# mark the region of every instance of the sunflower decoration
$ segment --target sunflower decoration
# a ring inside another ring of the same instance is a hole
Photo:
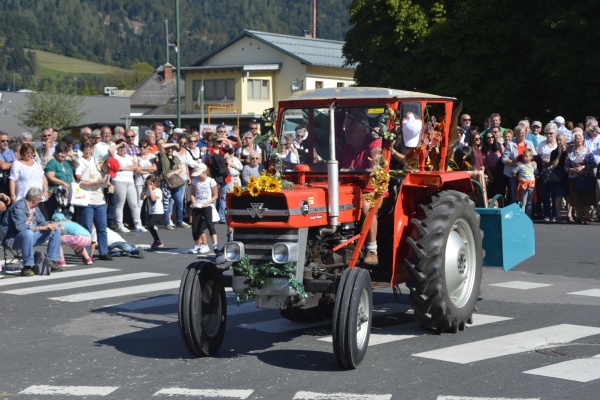
[[[236,185],[233,189],[233,194],[237,197],[241,196],[241,195],[243,191],[242,187]]]
[[[253,197],[257,197],[260,193],[261,191],[259,187],[257,186],[249,186],[248,189],[249,194]]]
[[[271,177],[270,177],[265,174],[261,174],[258,179],[256,184],[257,186],[260,190],[266,190],[271,180]]]
[[[255,186],[257,183],[258,177],[256,176],[251,176],[248,182],[248,186],[250,187],[251,186]]]
[[[271,179],[268,183],[266,190],[268,192],[278,192],[282,190],[282,185],[280,180],[276,179]]]

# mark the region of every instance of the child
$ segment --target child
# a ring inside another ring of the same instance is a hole
[[[532,215],[532,205],[534,200],[535,190],[535,175],[537,172],[537,164],[533,160],[533,151],[528,148],[523,151],[523,162],[518,164],[512,171],[513,177],[518,178],[517,199],[520,201],[521,207],[530,218]]]
[[[124,251],[128,256],[136,256],[143,260],[144,257],[144,252],[143,248],[139,246],[135,247],[131,245],[116,232],[110,229],[111,228],[106,228],[107,235],[107,239],[109,254],[112,257],[120,257]],[[91,253],[93,254],[96,242],[97,242],[96,230],[94,228],[92,231],[92,249]]]
[[[152,249],[163,248],[163,243],[161,242],[155,227],[156,224],[163,219],[164,213],[163,201],[162,200],[163,196],[158,177],[154,175],[150,175],[146,178],[145,187],[141,195],[141,200],[149,199],[150,216],[148,222],[148,228],[154,240],[153,244],[151,246]]]
[[[80,225],[67,219],[64,214],[58,212],[53,215],[52,220],[57,223],[61,229],[61,243],[73,249],[76,254],[81,255],[84,264],[89,265],[93,264],[93,261],[85,248],[89,247],[92,241],[90,232]]]
[[[192,212],[192,233],[195,246],[190,252],[195,253],[206,252],[201,243],[200,237],[206,226],[208,229],[213,243],[213,247],[215,254],[219,253],[217,234],[213,224],[213,219],[212,219],[214,203],[218,197],[218,187],[216,181],[207,175],[207,167],[204,163],[200,163],[193,169],[191,186],[192,186],[191,202]]]

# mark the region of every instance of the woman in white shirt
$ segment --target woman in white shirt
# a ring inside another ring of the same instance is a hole
[[[42,189],[44,201],[48,199],[48,183],[43,168],[34,160],[35,154],[35,150],[31,144],[23,143],[19,151],[20,160],[15,160],[10,170],[9,183],[10,197],[13,204],[17,201],[25,197],[28,190],[33,187]]]
[[[74,173],[74,177],[75,181],[79,183],[82,175],[86,168],[93,163],[96,163],[96,160],[91,156],[93,149],[93,145],[89,142],[84,142],[81,147],[82,156],[78,158],[79,164]]]
[[[126,153],[126,144],[124,139],[119,139],[116,144],[108,149],[108,154],[119,162],[120,167],[112,181],[112,183],[115,188],[114,192],[115,198],[115,208],[116,222],[118,226],[117,232],[130,232],[123,224],[123,208],[126,200],[129,205],[136,229],[141,231],[145,231],[141,224],[137,198],[138,199],[133,176],[135,170],[138,169],[138,164],[132,157]]]

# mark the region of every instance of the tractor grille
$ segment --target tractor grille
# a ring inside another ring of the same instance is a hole
[[[260,195],[256,197],[246,196],[232,197],[228,213],[232,218],[234,222],[244,223],[261,222],[287,222],[289,217],[289,211],[287,206],[286,197],[282,195],[273,195],[263,196]],[[257,216],[262,214],[262,218]],[[253,216],[254,209],[256,211]]]
[[[260,230],[254,229],[246,229],[236,228],[234,231],[234,240],[244,243],[245,251],[250,260],[261,260],[270,261],[272,258],[272,247],[274,243],[281,242],[299,242],[299,229],[264,229]]]

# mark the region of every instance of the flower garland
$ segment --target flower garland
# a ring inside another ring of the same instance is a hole
[[[268,278],[287,278],[290,287],[294,289],[301,298],[306,298],[308,297],[301,282],[296,278],[295,271],[295,263],[280,264],[276,264],[270,261],[260,265],[255,265],[251,266],[248,256],[244,256],[240,261],[229,266],[228,269],[233,270],[236,276],[243,276],[247,279],[243,282],[246,286],[242,293],[237,294],[237,304],[239,305],[255,296],[255,290],[263,288],[268,281]]]
[[[388,190],[390,176],[389,172],[385,168],[388,164],[386,160],[382,160],[382,157],[377,157],[375,161],[369,157],[369,160],[373,162],[373,167],[370,174],[369,185],[373,187],[374,191],[366,195],[365,198],[369,203],[371,207],[374,207],[376,200]]]

